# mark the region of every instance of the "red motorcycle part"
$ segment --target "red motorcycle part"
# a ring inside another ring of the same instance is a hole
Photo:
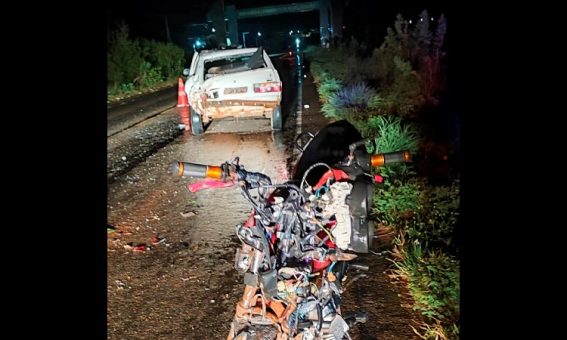
[[[312,260],[312,272],[317,272],[325,270],[332,262],[328,259],[324,261],[322,261]]]
[[[187,184],[187,188],[190,192],[194,193],[205,189],[214,188],[223,188],[230,187],[234,185],[234,182],[230,181],[225,182],[216,180],[207,179],[207,180],[200,181],[192,184]]]
[[[329,170],[323,174],[323,175],[319,181],[312,189],[316,190],[326,184],[327,180],[333,176],[335,181],[340,181],[345,179],[349,179],[349,176],[343,171],[339,169],[334,169],[330,170]]]
[[[247,221],[245,222],[244,227],[251,227],[256,225],[256,221],[254,217],[254,212],[251,212],[251,213]]]

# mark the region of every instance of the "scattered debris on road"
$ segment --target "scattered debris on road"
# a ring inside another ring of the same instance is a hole
[[[195,216],[197,214],[193,211],[190,211],[186,212],[182,212],[181,215],[182,217],[187,218]]]

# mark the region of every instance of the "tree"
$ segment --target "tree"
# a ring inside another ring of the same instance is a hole
[[[109,84],[115,87],[125,83],[133,83],[137,76],[141,66],[144,61],[142,55],[142,50],[138,41],[129,39],[129,29],[123,20],[115,31],[110,32],[109,36],[107,58],[108,67],[107,72],[107,80]]]

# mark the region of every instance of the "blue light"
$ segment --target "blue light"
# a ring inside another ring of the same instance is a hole
[[[299,49],[300,40],[301,39],[297,38],[295,39],[296,45]]]
[[[195,50],[203,48],[206,46],[206,43],[202,40],[199,38],[200,39],[196,39],[195,43],[194,41],[193,47]]]

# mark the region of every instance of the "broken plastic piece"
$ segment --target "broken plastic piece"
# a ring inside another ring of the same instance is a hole
[[[140,244],[136,246],[131,249],[135,252],[144,252],[146,249],[146,245],[144,244]]]
[[[152,237],[151,241],[153,245],[155,245],[159,244],[164,243],[166,239],[165,238],[161,238],[157,236],[153,236],[155,237]]]
[[[349,178],[347,174],[343,170],[337,169],[331,169],[333,170],[329,170],[323,174],[319,181],[319,182],[312,188],[317,189],[326,184],[327,180],[331,177],[333,177],[335,181],[340,181],[344,179],[348,179]]]
[[[196,215],[196,213],[192,211],[187,211],[189,212],[183,212],[182,211],[181,216],[185,218],[191,217]]]
[[[234,185],[234,182],[230,181],[225,182],[216,180],[212,180],[208,179],[206,180],[201,181],[191,184],[187,184],[187,188],[190,192],[194,193],[201,190],[212,188],[223,188],[230,187]]]

